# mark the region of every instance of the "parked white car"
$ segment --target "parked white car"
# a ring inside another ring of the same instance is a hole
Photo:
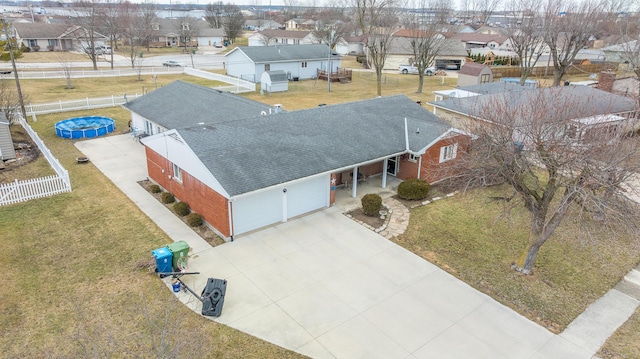
[[[410,74],[408,73],[414,74],[418,74],[418,69],[416,66],[412,65],[400,65],[399,67],[399,71],[403,74]],[[434,75],[436,71],[435,67],[429,67],[424,70],[424,74],[428,76],[430,76]]]

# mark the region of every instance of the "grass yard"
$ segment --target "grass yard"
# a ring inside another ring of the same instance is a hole
[[[640,358],[640,308],[638,308],[629,320],[622,326],[610,337],[597,354],[600,358],[607,359],[629,359]]]
[[[142,75],[140,82],[136,76],[72,79],[73,89],[66,89],[66,79],[49,79],[21,80],[20,84],[25,98],[25,104],[34,103],[45,103],[58,101],[83,99],[87,97],[104,97],[113,95],[134,94],[140,94],[152,91],[157,87],[159,88],[172,82],[179,79],[188,82],[204,86],[211,87],[224,86],[229,84],[181,74],[176,75],[172,74],[160,74],[156,76],[155,83],[152,75]]]
[[[542,248],[536,262],[533,276],[522,276],[509,267],[524,250],[528,239],[529,215],[521,203],[513,204],[506,216],[504,211],[505,204],[490,197],[510,195],[512,191],[503,187],[494,187],[489,189],[475,190],[411,210],[410,224],[406,233],[396,239],[399,244],[434,263],[483,292],[556,333],[560,332],[588,306],[614,286],[640,259],[637,240],[624,234],[614,237],[602,230],[598,223],[566,221]]]
[[[92,165],[78,165],[74,159],[81,154],[75,147],[72,140],[58,138],[53,131],[53,123],[70,116],[101,115],[113,117],[117,122],[117,133],[126,128],[129,113],[119,108],[41,116],[32,125],[65,167],[69,170],[74,192],[20,204],[0,207],[0,270],[3,274],[3,288],[0,292],[0,324],[3,329],[0,346],[7,357],[160,357],[151,340],[166,340],[166,357],[245,358],[297,358],[301,356],[195,314],[179,302],[159,279],[146,268],[136,269],[138,265],[151,259],[150,251],[172,241],[122,193]]]
[[[352,82],[344,84],[336,82],[331,84],[331,92],[328,92],[328,82],[321,80],[307,80],[296,82],[289,82],[289,91],[262,95],[259,92],[242,95],[254,100],[272,104],[282,104],[285,110],[295,110],[315,107],[323,103],[328,105],[374,98],[377,97],[375,73],[354,70]],[[442,86],[442,77],[425,77],[425,82],[423,93],[417,94],[418,76],[414,76],[386,73],[383,75],[382,96],[387,96],[403,94],[416,101],[420,101],[424,104],[435,99],[431,91],[456,87],[456,78],[445,78]]]

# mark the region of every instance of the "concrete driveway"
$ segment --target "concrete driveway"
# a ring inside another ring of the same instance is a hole
[[[594,352],[572,343],[580,343],[551,333],[412,253],[343,216],[338,208],[333,207],[240,237],[234,241],[212,248],[203,243],[179,220],[171,220],[164,207],[134,182],[146,178],[143,148],[126,135],[79,142],[75,145],[108,177],[168,233],[175,240],[187,240],[193,249],[188,270],[202,273],[183,277],[186,284],[199,294],[209,277],[227,279],[228,283],[222,315],[214,320],[294,351],[316,358],[589,358]],[[202,304],[188,292],[182,291],[176,296],[199,314]],[[171,278],[164,278],[168,286]]]

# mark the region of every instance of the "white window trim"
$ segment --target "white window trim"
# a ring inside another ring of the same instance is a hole
[[[173,176],[172,178],[176,181],[180,183],[182,183],[182,172],[181,168],[174,163],[172,163]]]
[[[450,145],[441,147],[440,150],[440,156],[439,161],[440,163],[444,162],[449,161],[456,158],[457,153],[457,149],[458,143]],[[447,157],[447,149],[450,149],[449,155]]]
[[[408,159],[408,161],[412,162],[417,163],[420,157],[419,155],[413,154],[410,153]]]

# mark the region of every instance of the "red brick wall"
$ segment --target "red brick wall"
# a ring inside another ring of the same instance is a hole
[[[409,161],[409,154],[404,155],[400,156],[399,167],[396,173],[396,177],[400,179],[405,180],[411,178],[417,178],[418,172],[418,162]]]
[[[178,199],[187,203],[192,211],[200,214],[204,220],[219,231],[223,236],[228,237],[231,235],[228,211],[228,200],[183,170],[182,173],[182,183],[168,177],[173,176],[171,164],[162,156],[148,148],[146,148],[148,170],[150,178],[171,193]]]
[[[430,147],[422,157],[420,178],[427,180],[430,184],[447,178],[453,174],[451,169],[452,165],[456,163],[456,160],[461,158],[470,146],[471,140],[468,136],[460,135],[455,136],[439,141]],[[442,147],[450,145],[458,142],[457,154],[455,159],[441,163],[439,163],[441,146]]]

